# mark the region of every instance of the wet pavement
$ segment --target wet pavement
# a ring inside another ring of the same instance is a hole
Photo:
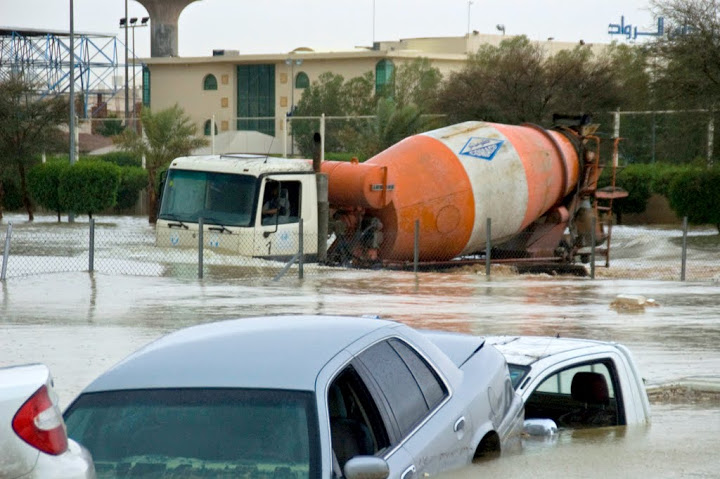
[[[52,369],[63,408],[97,375],[137,348],[166,333],[185,326],[224,319],[273,314],[370,314],[401,321],[415,327],[450,330],[479,334],[520,334],[583,337],[621,342],[630,348],[648,385],[659,392],[653,396],[651,426],[638,428],[610,428],[592,431],[564,431],[551,443],[527,443],[524,452],[454,472],[449,477],[608,477],[720,477],[720,458],[715,450],[720,429],[720,323],[720,286],[717,282],[687,283],[660,281],[565,278],[509,275],[500,271],[490,279],[471,270],[460,273],[412,273],[377,271],[337,271],[324,275],[314,274],[302,281],[290,277],[277,282],[266,280],[203,280],[162,277],[141,277],[80,273],[58,273],[12,278],[0,284],[0,365],[42,361]],[[638,312],[618,312],[609,307],[618,294],[638,294],[655,299],[658,305]]]

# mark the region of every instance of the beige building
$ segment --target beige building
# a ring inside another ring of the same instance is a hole
[[[467,60],[467,52],[474,52],[483,44],[499,45],[504,37],[500,35],[482,35],[474,32],[471,36],[405,39],[397,41],[378,42],[372,47],[330,52],[301,48],[288,53],[266,54],[241,54],[237,51],[217,50],[207,57],[166,57],[144,59],[146,66],[143,76],[143,103],[155,110],[167,108],[177,103],[190,115],[200,131],[209,136],[213,117],[218,135],[215,140],[215,151],[219,153],[231,152],[282,153],[286,150],[285,134],[286,116],[299,101],[304,90],[324,72],[340,74],[347,79],[373,71],[377,89],[389,81],[393,70],[403,63],[425,56],[445,77],[451,72],[462,68]],[[578,44],[549,41],[539,43],[551,53],[574,47]]]

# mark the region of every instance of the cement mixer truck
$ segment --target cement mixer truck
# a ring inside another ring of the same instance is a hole
[[[586,254],[592,237],[599,244],[608,237],[600,221],[592,221],[613,199],[624,195],[615,189],[603,192],[596,190],[601,168],[599,139],[593,135],[593,127],[585,122],[549,129],[533,125],[516,126],[482,122],[466,122],[411,136],[362,163],[323,161],[315,172],[311,161],[248,155],[215,155],[178,158],[172,161],[164,181],[156,230],[157,245],[169,247],[197,247],[201,224],[204,247],[246,256],[270,259],[288,258],[299,251],[301,241],[305,260],[318,259],[325,263],[363,266],[408,262],[417,255],[420,262],[444,262],[463,257],[482,258],[489,240],[496,257],[504,256],[519,261],[549,261],[569,263]],[[327,209],[317,208],[324,203],[323,187],[318,190],[317,174],[327,177]]]

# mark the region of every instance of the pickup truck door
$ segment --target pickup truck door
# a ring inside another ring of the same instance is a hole
[[[625,401],[627,380],[624,373],[624,364],[618,354],[605,353],[577,357],[559,362],[536,373],[522,393],[525,399],[526,417],[543,417],[552,418],[560,426],[568,426],[563,419],[571,415],[578,408],[579,400],[575,396],[583,397],[588,395],[579,390],[579,386],[573,385],[577,373],[603,378],[607,389],[607,404],[601,408],[607,412],[607,416],[583,425],[583,427],[594,427],[627,424]],[[588,402],[587,409],[593,404]],[[580,386],[584,383],[578,380]]]
[[[301,203],[300,199],[301,189],[298,179],[287,176],[278,175],[266,177],[262,183],[257,208],[254,247],[254,257],[261,257],[283,259],[289,259],[299,251],[299,221],[301,214]]]

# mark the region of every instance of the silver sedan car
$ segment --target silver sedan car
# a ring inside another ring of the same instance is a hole
[[[64,413],[70,436],[90,448],[99,478],[264,477],[278,479],[348,477],[414,479],[467,464],[475,459],[494,455],[519,440],[523,419],[522,401],[513,389],[504,356],[477,336],[419,332],[402,324],[378,319],[317,316],[291,316],[242,319],[190,327],[166,336],[130,356],[90,384]]]
[[[93,463],[88,451],[74,441],[68,439],[64,422],[57,403],[57,399],[49,369],[41,364],[26,365],[0,368],[0,478],[7,479],[95,479]]]

